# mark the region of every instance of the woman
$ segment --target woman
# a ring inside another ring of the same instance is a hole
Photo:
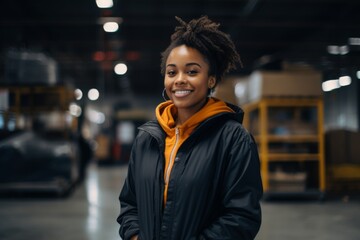
[[[171,100],[159,104],[156,109],[156,120],[151,121],[140,127],[140,131],[134,143],[129,164],[128,175],[120,195],[121,212],[117,220],[120,225],[120,235],[124,240],[131,239],[254,239],[259,229],[261,221],[261,211],[259,202],[262,195],[262,188],[259,170],[259,161],[256,144],[241,124],[243,113],[241,109],[209,96],[215,87],[221,80],[223,75],[240,63],[240,58],[230,37],[218,29],[219,25],[204,16],[186,23],[177,17],[180,24],[171,37],[171,43],[162,55],[161,69],[164,76],[165,91]]]

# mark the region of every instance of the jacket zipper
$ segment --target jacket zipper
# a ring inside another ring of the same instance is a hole
[[[179,129],[177,128],[175,128],[175,132],[176,138],[175,143],[171,152],[170,157],[169,164],[166,171],[165,184],[168,185],[171,171],[173,163],[174,163],[175,155],[174,157],[175,150],[178,144],[179,138]]]

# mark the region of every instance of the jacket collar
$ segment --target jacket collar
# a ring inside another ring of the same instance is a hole
[[[228,103],[226,103],[228,107],[229,107],[235,112],[223,112],[210,117],[204,121],[198,126],[196,130],[205,128],[210,124],[222,124],[224,120],[225,121],[230,120],[234,120],[240,123],[244,122],[243,121],[244,114],[243,110],[239,107],[235,105]],[[164,140],[166,136],[165,132],[162,128],[157,120],[151,120],[144,124],[139,127],[139,131],[140,130],[147,132],[159,142],[159,144],[164,144]]]

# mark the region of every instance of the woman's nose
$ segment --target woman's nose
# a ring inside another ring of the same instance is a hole
[[[178,73],[175,80],[175,84],[178,85],[182,85],[186,83],[186,78],[185,74],[181,73]]]

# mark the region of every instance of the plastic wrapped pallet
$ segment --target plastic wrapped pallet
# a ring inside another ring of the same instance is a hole
[[[45,54],[40,52],[20,51],[15,50],[11,50],[6,53],[5,70],[5,74],[4,83],[11,85],[32,85],[37,84],[50,85],[54,85],[58,83],[58,69],[57,62],[53,59]]]

